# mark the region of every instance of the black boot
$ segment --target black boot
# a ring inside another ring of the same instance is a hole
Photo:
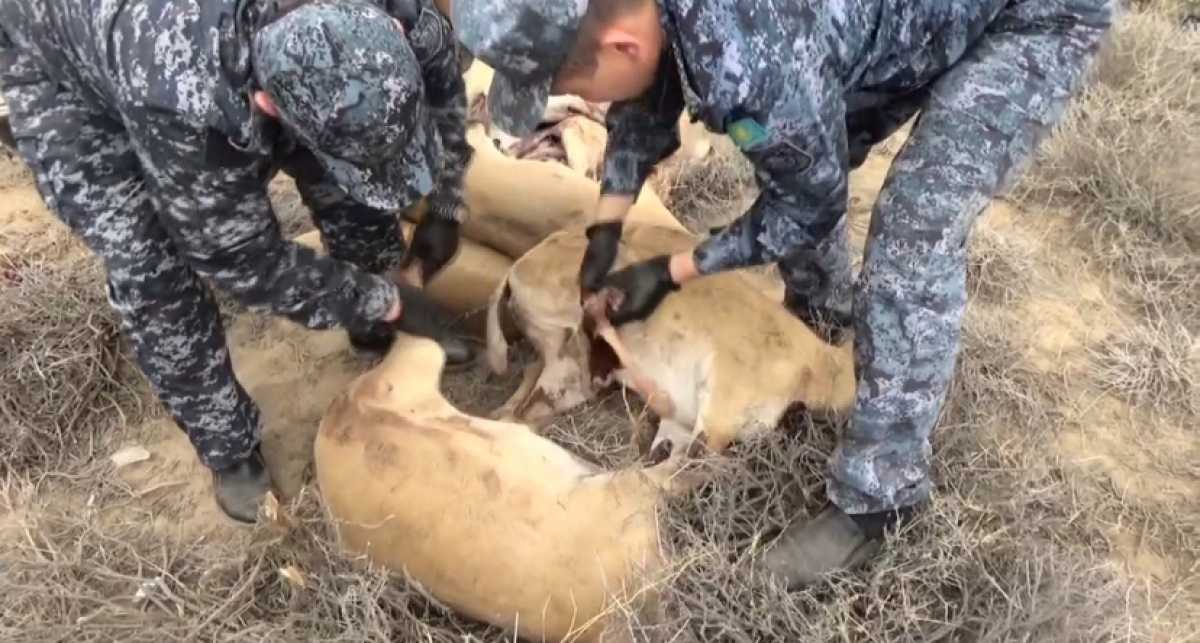
[[[213,471],[214,492],[218,505],[231,518],[242,523],[252,523],[256,521],[259,507],[271,485],[271,481],[259,448],[255,447],[247,458],[227,468]]]
[[[827,574],[836,571],[853,569],[873,558],[880,549],[885,531],[908,519],[912,510],[908,508],[872,514],[849,515],[831,503],[812,520],[791,524],[756,564],[761,571],[782,580],[790,590],[816,583]]]

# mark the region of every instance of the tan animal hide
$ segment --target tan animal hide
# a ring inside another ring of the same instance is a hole
[[[468,131],[468,138],[476,153],[465,179],[466,200],[470,215],[463,225],[463,234],[510,257],[519,257],[552,233],[575,224],[589,221],[599,194],[599,184],[561,164],[512,158],[504,155],[489,140],[481,125],[474,125]],[[630,222],[652,224],[680,230],[685,229],[666,208],[648,185],[642,192],[628,216]]]
[[[785,410],[798,402],[813,412],[841,413],[850,407],[855,389],[851,345],[832,346],[824,342],[764,291],[761,278],[744,272],[731,272],[695,280],[667,298],[649,319],[599,334],[602,340],[618,343],[615,352],[598,350],[594,338],[584,331],[576,272],[587,244],[581,226],[554,234],[517,261],[493,297],[488,314],[488,361],[495,373],[506,371],[508,342],[501,325],[505,313],[536,349],[541,361],[531,366],[522,387],[496,415],[537,423],[592,398],[610,376],[648,398],[649,404],[661,417],[659,436],[668,436],[677,450],[702,434],[707,447],[719,451],[739,437],[774,428]],[[696,240],[688,233],[635,223],[627,226],[616,265],[692,248]],[[648,436],[635,436],[644,452],[649,446]]]
[[[588,464],[522,424],[489,420],[462,414],[438,392],[445,355],[433,341],[401,335],[384,361],[360,377],[329,405],[314,445],[317,479],[343,548],[395,571],[403,570],[439,600],[466,615],[514,631],[529,641],[596,641],[621,610],[611,609],[618,603],[644,618],[654,618],[655,598],[651,585],[663,568],[655,510],[663,495],[683,490],[679,457],[655,465],[608,472]]]

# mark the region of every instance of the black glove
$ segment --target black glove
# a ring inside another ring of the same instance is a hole
[[[452,319],[424,290],[405,284],[397,284],[403,307],[400,318],[394,325],[396,329],[408,334],[427,337],[438,342],[445,353],[446,363],[452,366],[460,365],[473,361],[476,351],[470,343],[452,332]]]
[[[610,313],[609,320],[615,327],[627,322],[643,320],[651,314],[668,294],[681,288],[671,277],[669,268],[670,256],[662,255],[648,260],[630,265],[623,269],[609,274],[603,281],[603,286],[617,290],[622,294],[621,301],[615,310]]]
[[[378,321],[361,328],[352,329],[349,334],[351,344],[358,350],[382,356],[392,345],[397,330],[412,335],[433,339],[440,344],[446,356],[447,364],[453,366],[473,361],[475,352],[472,345],[451,331],[452,319],[422,289],[403,283],[396,283],[402,307],[400,319],[390,322]]]
[[[454,257],[459,245],[459,223],[449,219],[427,215],[416,227],[409,251],[400,267],[405,270],[415,261],[420,261],[421,277],[427,283]]]
[[[395,332],[399,330],[409,334],[437,340],[448,334],[447,330],[451,323],[449,318],[433,300],[421,289],[406,283],[395,283],[401,306],[401,317],[396,321],[376,321],[349,328],[350,341],[355,347],[367,350],[386,351],[393,341]]]
[[[597,292],[603,285],[603,280],[611,270],[616,258],[622,230],[622,221],[606,222],[588,226],[586,232],[588,243],[579,273],[579,283],[584,294]]]

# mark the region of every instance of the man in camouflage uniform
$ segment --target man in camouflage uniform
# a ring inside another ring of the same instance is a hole
[[[234,519],[252,522],[270,481],[259,452],[261,412],[235,377],[216,302],[203,281],[228,290],[247,306],[279,314],[312,329],[344,326],[356,347],[370,351],[386,349],[395,327],[438,337],[438,312],[412,289],[378,273],[415,261],[427,279],[455,254],[462,208],[462,177],[471,152],[464,139],[465,93],[449,23],[427,0],[349,0],[342,2],[282,0],[207,0],[203,2],[92,0],[0,0],[0,77],[18,149],[35,173],[38,187],[47,205],[105,262],[109,298],[140,367],[207,467],[213,470],[217,503]],[[280,168],[293,176],[329,251],[328,258],[282,238],[266,192],[268,181]],[[413,249],[407,256],[396,212],[428,195],[429,215],[414,235]],[[454,360],[470,357],[464,345],[443,336]]]
[[[786,282],[786,306],[826,334],[853,327],[859,384],[854,416],[830,461],[827,492],[830,503],[814,520],[790,526],[760,562],[794,587],[870,558],[884,531],[929,496],[930,438],[954,369],[964,308],[968,232],[991,198],[1009,186],[1047,129],[1060,117],[1111,22],[1111,0],[982,0],[977,2],[853,0],[775,2],[771,0],[456,0],[452,17],[461,44],[498,72],[490,94],[494,122],[518,135],[536,123],[549,92],[566,92],[612,102],[602,194],[580,276],[585,291],[610,285],[625,292],[625,302],[611,315],[617,324],[646,317],[681,282],[696,276],[776,261]],[[728,133],[756,168],[761,194],[745,214],[687,254],[659,257],[610,274],[624,213],[654,166],[680,145],[675,125],[683,108],[713,131]],[[911,136],[896,157],[873,211],[863,268],[853,288],[847,245],[847,177],[878,143],[918,114]]]

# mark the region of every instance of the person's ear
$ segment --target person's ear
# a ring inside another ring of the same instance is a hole
[[[632,33],[623,29],[615,28],[609,30],[601,36],[600,41],[601,47],[611,50],[635,63],[642,61],[646,48],[638,37]]]
[[[266,92],[260,90],[253,93],[253,102],[256,108],[265,114],[273,118],[279,119],[279,112],[274,102]]]

